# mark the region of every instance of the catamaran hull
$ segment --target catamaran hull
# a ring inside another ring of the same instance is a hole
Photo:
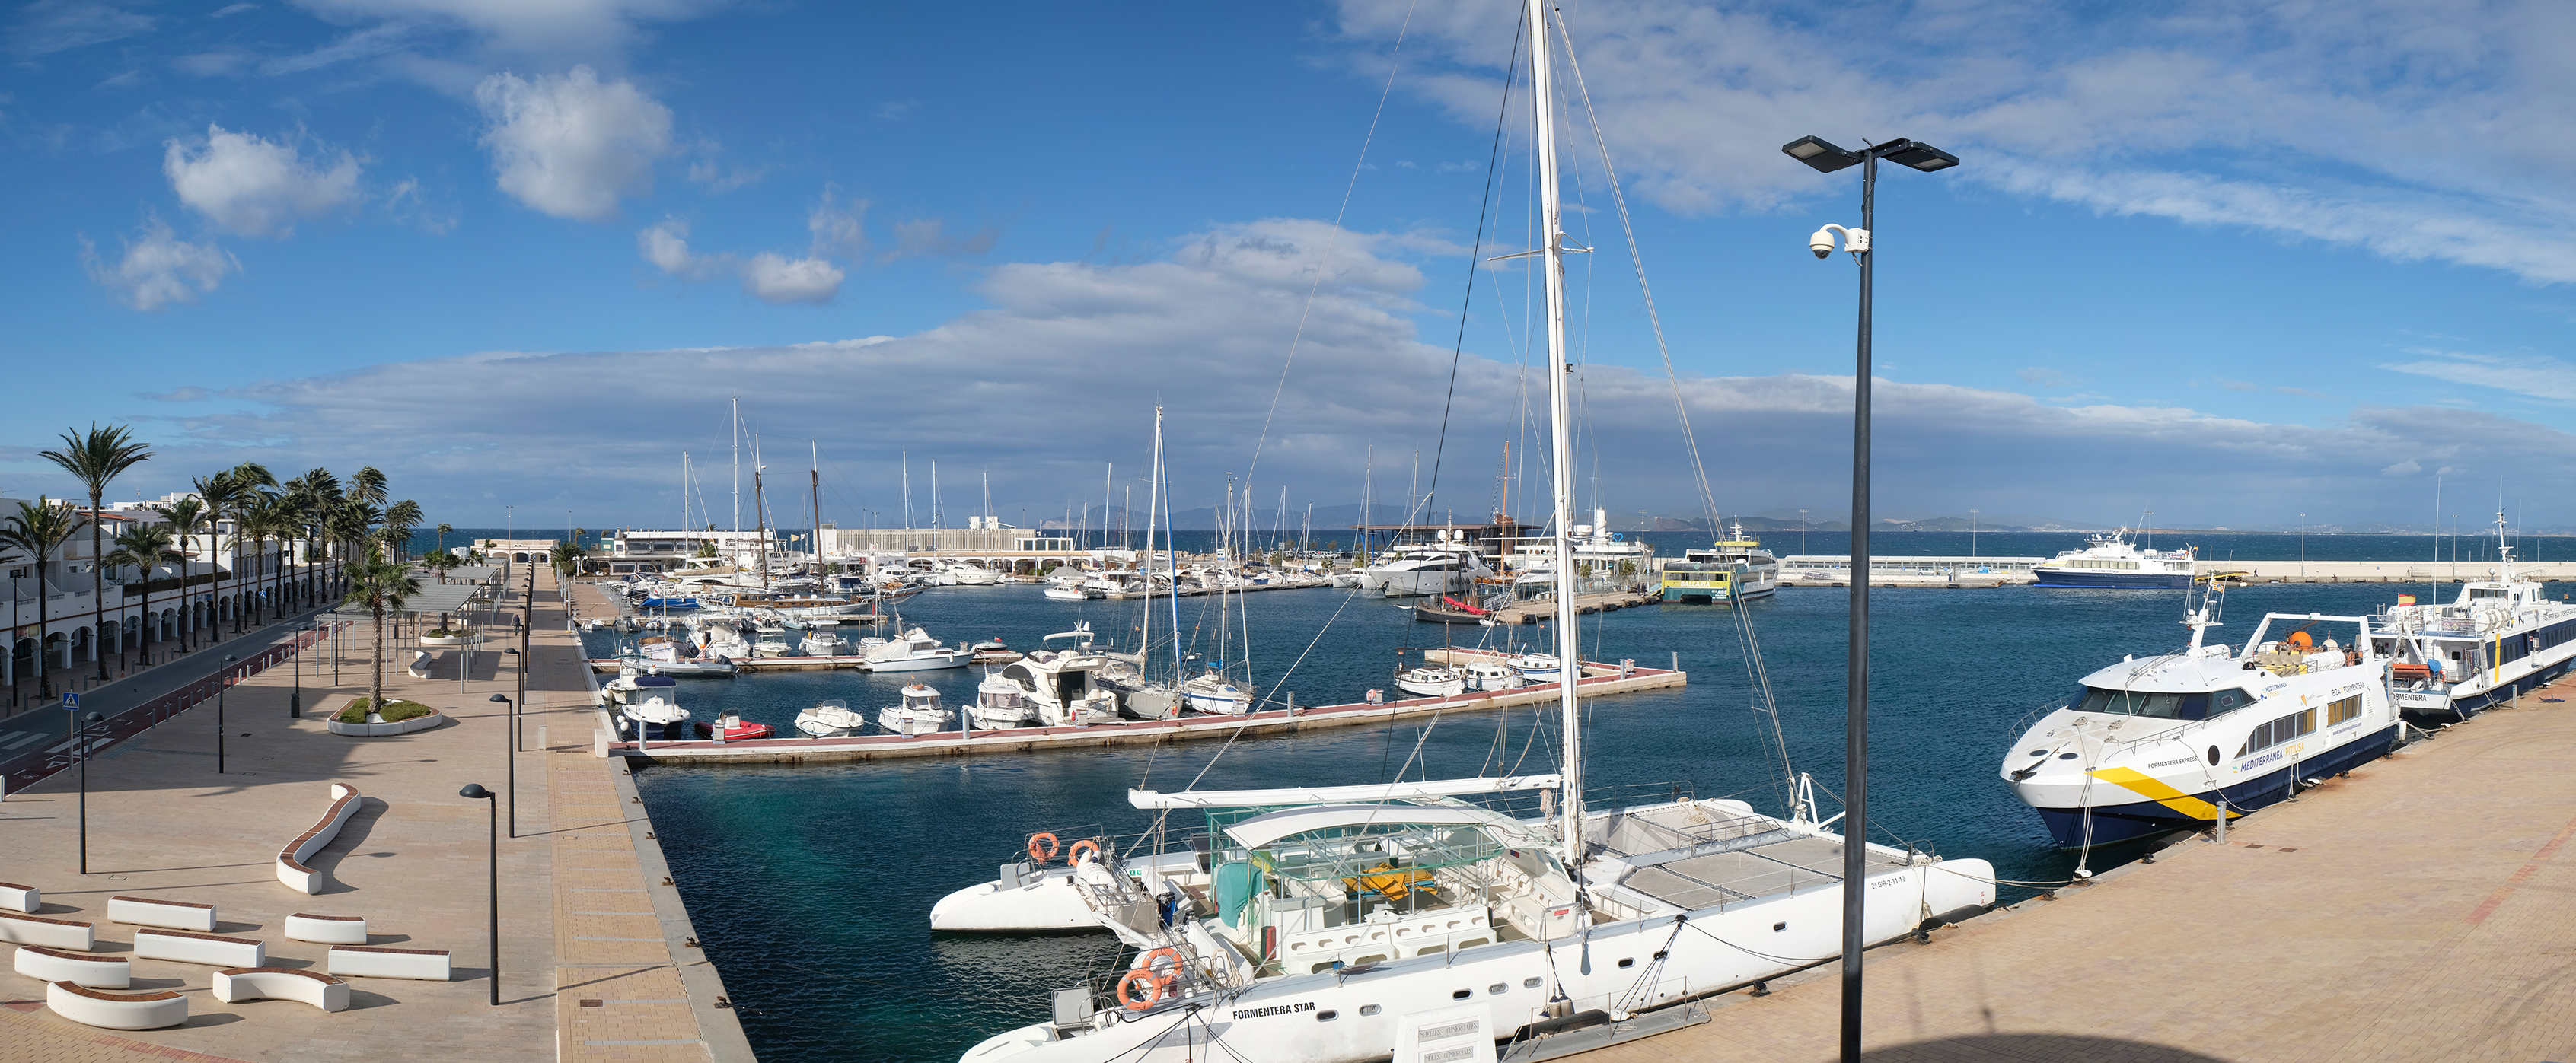
[[[2066,569],[2054,569],[2045,564],[2034,567],[2035,587],[2050,588],[2188,589],[2192,583],[2192,574],[2188,572],[2166,573],[2143,573]]]
[[[2348,770],[2386,755],[2397,737],[2398,728],[2391,726],[2355,739],[2310,759],[2287,761],[2275,770],[2232,784],[2189,794],[2167,785],[2173,796],[2082,807],[2045,807],[2034,804],[2058,846],[2066,848],[2104,845],[2172,832],[2205,830],[2213,824],[2222,798],[2232,818],[2276,804],[2292,796],[2297,780],[2320,778]],[[2098,780],[2092,789],[2098,800],[2105,794],[2118,794],[2107,801],[2140,796],[2135,790]]]

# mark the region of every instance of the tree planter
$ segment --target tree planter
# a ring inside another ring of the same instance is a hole
[[[344,723],[336,719],[327,721],[326,726],[331,733],[356,737],[375,737],[395,735],[421,731],[440,726],[448,719],[435,711],[427,715],[395,722],[373,723]]]
[[[453,647],[475,645],[481,641],[479,633],[466,633],[441,636],[422,635],[419,639],[419,644],[424,647]]]

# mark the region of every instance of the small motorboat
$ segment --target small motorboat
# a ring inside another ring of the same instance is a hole
[[[830,627],[818,621],[814,626],[808,628],[800,644],[801,651],[807,656],[820,657],[840,656],[846,653],[850,647],[850,643]]]
[[[753,647],[755,656],[765,658],[789,656],[792,652],[794,644],[790,641],[783,627],[772,624],[765,624],[759,628]]]
[[[844,701],[826,700],[799,713],[794,722],[797,731],[809,737],[820,738],[843,737],[857,735],[863,731],[866,723],[864,716],[849,709]]]
[[[1507,664],[1494,661],[1480,661],[1457,668],[1471,689],[1487,691],[1503,691],[1515,689],[1524,685],[1525,681],[1515,669]]]
[[[1051,583],[1043,590],[1043,596],[1050,599],[1077,601],[1081,601],[1102,597],[1100,592],[1087,589],[1079,584],[1072,585]]]
[[[881,709],[878,718],[879,726],[887,732],[906,735],[923,735],[947,730],[949,714],[941,705],[939,692],[925,684],[916,683],[902,689],[902,704]]]
[[[1521,656],[1511,663],[1525,683],[1552,683],[1558,681],[1562,668],[1559,660],[1555,655],[1534,653]]]
[[[1427,697],[1445,697],[1463,694],[1466,690],[1466,680],[1459,670],[1444,666],[1423,665],[1398,671],[1394,679],[1395,685],[1406,692]]]
[[[674,680],[665,676],[643,675],[632,679],[633,689],[620,709],[617,721],[621,732],[633,728],[639,740],[679,740],[685,738],[685,725],[690,715],[689,710],[678,707]]]
[[[1036,719],[1036,710],[1019,684],[988,670],[977,689],[977,699],[969,709],[969,717],[976,726],[989,729],[1002,729],[1020,726]]]
[[[774,730],[771,725],[743,720],[738,712],[724,712],[715,722],[699,721],[695,724],[696,733],[701,737],[729,741],[767,738],[773,736]]]

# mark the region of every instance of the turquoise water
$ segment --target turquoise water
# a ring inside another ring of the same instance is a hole
[[[1204,768],[1203,788],[1376,782],[1391,778],[1420,739],[1424,755],[1407,777],[1472,775],[1482,770],[1554,770],[1552,735],[1531,735],[1537,715],[1529,708],[1422,723],[1238,741],[1210,768],[1221,743],[826,766],[650,767],[637,778],[698,929],[763,1060],[949,1060],[988,1035],[1046,1017],[1047,994],[1116,959],[1105,934],[991,939],[932,935],[926,913],[940,895],[993,877],[1032,831],[1136,833],[1151,822],[1123,800],[1129,786],[1180,789]],[[2179,592],[2014,589],[1873,591],[1872,816],[1875,838],[1992,860],[2006,880],[2062,880],[2074,865],[1995,775],[1999,758],[2024,715],[2122,654],[2166,651],[2184,642]],[[1677,653],[1692,679],[1686,689],[1595,700],[1589,730],[1593,800],[1661,799],[1676,785],[1701,797],[1738,796],[1767,812],[1783,812],[1777,760],[1745,676],[1733,615],[1727,607],[1671,605],[1586,618],[1587,657],[1664,665]],[[1444,629],[1343,590],[1298,590],[1248,595],[1256,675],[1311,705],[1355,700],[1387,681],[1399,645],[1438,645]],[[1842,789],[1844,590],[1790,590],[1749,607],[1763,641],[1792,761],[1830,792]],[[1023,650],[1085,618],[1105,636],[1132,625],[1137,603],[1058,603],[1022,587],[933,589],[907,604],[904,615],[946,642],[997,637]],[[848,673],[791,673],[682,683],[683,703],[701,713],[729,708],[786,730],[797,710],[830,696],[873,711],[907,681],[926,678],[956,703],[971,695],[972,674],[961,670],[879,677]],[[2249,587],[2230,593],[2224,638],[2242,641],[2264,611],[2363,613],[2414,587],[2347,584]],[[1900,545],[1878,537],[1884,553],[1947,553],[1944,535]],[[1182,602],[1183,629],[1215,630],[1204,598]],[[2403,537],[2341,537],[2319,541],[2402,544]],[[2130,857],[2117,850],[2092,856],[2096,869]],[[1276,678],[1301,652],[1307,658],[1283,685]]]

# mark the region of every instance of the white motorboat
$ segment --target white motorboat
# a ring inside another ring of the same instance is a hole
[[[816,657],[831,657],[844,655],[850,648],[849,641],[824,622],[818,621],[808,628],[798,646],[804,655]]]
[[[689,738],[686,725],[691,713],[678,705],[674,680],[666,676],[646,675],[634,678],[631,698],[619,707],[618,722],[620,731],[640,740],[683,740]]]
[[[676,660],[678,656],[678,645],[667,636],[644,636],[637,642],[637,650],[640,655],[650,660],[664,662]]]
[[[1178,714],[1184,705],[1182,692],[1165,683],[1154,682],[1143,674],[1141,655],[1110,653],[1104,655],[1104,664],[1094,675],[1094,683],[1117,693],[1122,714],[1137,719],[1166,719]]]
[[[1045,641],[1077,639],[1074,650],[1039,649],[1000,669],[999,677],[1018,685],[1037,719],[1045,726],[1080,726],[1117,721],[1118,715],[1116,692],[1095,683],[1096,673],[1107,661],[1106,657],[1092,648],[1088,627],[1045,636]]]
[[[1087,575],[1069,566],[1058,569],[1046,577],[1043,595],[1049,599],[1080,601],[1103,597],[1103,592],[1086,586]]]
[[[2465,583],[2452,604],[2416,604],[2413,595],[2400,595],[2397,605],[2385,607],[2374,617],[2376,640],[2369,650],[2391,657],[2391,682],[2401,712],[2429,720],[2455,721],[2528,692],[2566,673],[2576,658],[2576,605],[2548,600],[2543,583],[2518,576],[2512,566],[2511,547],[2502,513],[2497,518],[2499,557],[2491,580]]]
[[[964,562],[949,565],[946,571],[952,586],[994,586],[1003,582],[1003,575],[1000,571]]]
[[[941,706],[939,693],[929,686],[915,683],[901,690],[901,704],[881,709],[878,716],[878,725],[889,733],[908,735],[922,735],[948,730],[949,712]]]
[[[772,624],[762,626],[753,643],[755,657],[768,658],[789,656],[794,653],[795,645],[783,627]]]
[[[1511,661],[1512,667],[1527,684],[1541,684],[1557,682],[1563,670],[1559,658],[1555,655],[1539,653],[1523,654]]]
[[[1250,686],[1230,680],[1222,670],[1222,662],[1217,662],[1201,673],[1186,680],[1181,685],[1181,692],[1189,708],[1200,713],[1214,715],[1243,715],[1252,712],[1257,702],[1254,691]]]
[[[1410,693],[1426,697],[1447,697],[1463,694],[1467,688],[1465,678],[1458,669],[1443,666],[1423,665],[1397,671],[1393,681],[1398,688]]]
[[[976,727],[988,729],[1003,729],[1021,726],[1036,721],[1034,707],[1020,684],[988,670],[978,686],[976,701],[968,710],[970,720]]]
[[[1394,557],[1371,567],[1366,574],[1375,577],[1380,591],[1388,597],[1458,594],[1469,591],[1476,579],[1497,575],[1481,558],[1475,546],[1455,530],[1442,530],[1434,541],[1411,545],[1396,551]]]
[[[838,700],[825,700],[799,713],[794,722],[796,730],[807,737],[822,738],[854,736],[862,733],[867,721],[863,715],[848,708],[846,702]]]
[[[734,658],[747,659],[753,656],[752,645],[742,637],[740,630],[734,622],[720,621],[707,621],[701,629],[703,633],[701,643],[706,653],[722,658]]]
[[[860,640],[867,670],[873,672],[892,672],[941,669],[967,666],[975,652],[968,646],[943,646],[918,626],[914,626],[892,639],[868,638]]]
[[[2374,617],[2268,613],[2240,652],[2202,642],[2212,620],[2213,589],[2190,618],[2191,640],[2183,649],[2143,658],[2134,655],[2085,676],[2076,694],[2025,730],[2005,753],[1999,773],[2020,798],[2037,810],[2059,846],[2074,848],[2205,827],[2290,798],[2301,787],[2387,754],[2400,731],[2398,706],[2390,697],[2389,668],[2409,646],[2376,626]],[[2284,638],[2267,637],[2276,622],[2296,628]],[[2329,625],[2352,637],[2346,644],[2321,630]]]
[[[1486,691],[1505,691],[1519,688],[1526,683],[1511,665],[1489,660],[1479,660],[1459,666],[1457,670],[1470,689]]]

